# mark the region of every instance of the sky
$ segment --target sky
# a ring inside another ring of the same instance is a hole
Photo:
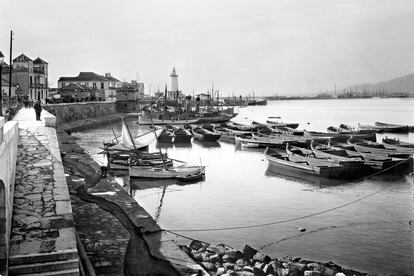
[[[109,72],[121,81],[135,79],[144,82],[147,90],[163,90],[166,84],[170,86],[169,74],[174,66],[179,76],[179,87],[186,94],[205,92],[214,85],[214,90],[219,89],[221,95],[279,95],[310,94],[334,89],[335,83],[338,89],[361,83],[374,83],[414,73],[414,1],[404,0],[387,1],[383,0],[287,0],[126,0],[118,1],[96,0],[0,0],[0,50],[8,57],[10,29],[15,33],[13,44],[13,58],[23,53],[33,59],[39,56],[48,62],[50,85],[55,88],[60,76],[75,76],[81,71],[91,71],[101,74]]]

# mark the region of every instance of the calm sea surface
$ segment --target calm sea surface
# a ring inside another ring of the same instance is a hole
[[[413,219],[413,177],[377,177],[350,182],[339,182],[310,179],[300,179],[284,176],[270,169],[261,149],[241,149],[230,143],[207,144],[194,141],[191,146],[179,147],[175,146],[161,147],[173,158],[186,161],[191,164],[202,164],[206,166],[206,179],[195,184],[179,185],[173,181],[144,182],[135,180],[129,184],[126,177],[118,180],[127,187],[131,187],[133,196],[165,229],[177,230],[178,233],[215,244],[224,243],[239,249],[246,244],[276,257],[299,256],[317,261],[332,261],[346,267],[373,273],[414,274],[414,242],[413,227],[408,222]],[[329,125],[337,126],[341,123],[353,124],[372,124],[376,121],[414,125],[414,99],[353,99],[342,100],[269,101],[267,106],[256,106],[240,108],[236,121],[265,121],[268,116],[281,116],[284,122],[299,122],[302,129],[324,131]],[[89,129],[72,135],[82,138],[77,142],[97,160],[102,160],[102,155],[98,155],[102,141],[112,138],[112,127],[118,135],[122,129],[119,123]],[[414,133],[408,134],[380,134],[378,138],[385,136],[397,137],[404,141],[414,142]],[[227,230],[199,231],[182,231],[250,226],[268,223],[276,223],[266,226]],[[140,130],[134,121],[128,121],[133,134]],[[355,202],[325,213],[321,212],[349,203]],[[280,222],[305,216],[309,217],[286,222]],[[156,150],[156,144],[150,146],[150,151]],[[299,232],[300,227],[306,228],[306,232]]]

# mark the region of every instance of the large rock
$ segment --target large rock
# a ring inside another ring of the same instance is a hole
[[[235,265],[234,263],[226,262],[222,264],[224,265],[223,266],[226,270],[226,271],[230,270],[234,270],[235,266]]]
[[[242,251],[243,255],[247,258],[251,259],[258,251],[254,249],[248,245],[245,245]]]
[[[206,270],[211,271],[216,271],[216,268],[214,264],[210,262],[204,262],[200,263],[205,267]]]
[[[269,263],[268,265],[267,263],[263,269],[263,271],[264,271],[266,275],[276,275],[276,272],[271,264]]]
[[[190,248],[194,250],[198,250],[203,247],[203,245],[201,241],[193,240],[190,244]]]
[[[311,263],[307,264],[307,267],[312,270],[321,272],[322,273],[324,269],[324,265],[323,265],[319,263]]]
[[[228,250],[225,255],[229,256],[228,257],[228,261],[233,262],[234,262],[239,259],[242,258],[243,258],[243,253],[239,251],[233,250]]]
[[[224,267],[219,267],[218,269],[217,267],[216,275],[219,276],[225,274],[225,270],[226,271]]]
[[[236,261],[236,265],[242,268],[243,268],[243,267],[248,265],[248,261],[244,259],[239,259]]]
[[[214,255],[210,255],[209,260],[210,262],[215,263],[221,260],[220,259],[220,258],[218,254],[212,254]]]
[[[318,271],[305,270],[304,272],[304,276],[321,276],[321,273]]]
[[[253,260],[258,261],[263,263],[267,263],[266,264],[270,262],[271,260],[271,258],[269,256],[259,252],[258,252],[253,256]]]

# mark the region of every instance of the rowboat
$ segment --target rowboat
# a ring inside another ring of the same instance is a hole
[[[174,137],[174,143],[190,143],[191,141],[192,136],[191,132],[186,129],[182,127],[181,127],[173,131]]]
[[[318,149],[314,148],[312,142],[311,144],[311,148],[313,153],[316,158],[327,158],[332,160],[343,166],[348,168],[348,172],[351,174],[361,174],[366,167],[365,161],[360,157],[352,157],[347,154],[346,150],[330,149]]]
[[[382,144],[383,144],[385,148],[394,149],[398,151],[414,154],[414,144],[406,142],[401,141],[397,139],[394,139],[385,137],[385,138],[382,139]]]
[[[231,121],[226,123],[226,127],[232,129],[242,131],[253,131],[257,129],[259,127],[256,125],[249,125],[233,122],[232,123]]]
[[[365,134],[378,132],[376,130],[372,129],[363,129],[353,126],[345,124],[340,124],[338,129],[340,133],[355,134]]]
[[[340,157],[333,155],[326,154],[322,151],[315,150],[311,150],[289,145],[286,145],[286,152],[290,155],[294,156],[295,160],[299,160],[306,161],[312,164],[316,163],[317,164],[322,161],[325,162],[330,162],[335,163],[341,165],[343,169],[341,177],[346,178],[353,178],[361,175],[365,166],[363,160],[357,160],[349,158]]]
[[[270,166],[277,168],[281,173],[290,172],[301,174],[305,174],[314,175],[322,177],[332,178],[336,178],[340,177],[343,173],[343,167],[340,165],[333,162],[324,162],[323,160],[316,162],[309,162],[305,160],[298,159],[293,155],[285,153],[268,148],[265,149],[265,155],[268,161]]]
[[[221,135],[210,131],[206,129],[198,127],[194,128],[193,127],[192,131],[194,138],[199,140],[202,141],[211,141],[209,142],[217,141],[220,137]]]
[[[287,123],[275,120],[267,120],[266,123],[271,125],[274,126],[284,126],[295,129],[299,126],[299,123]]]
[[[195,124],[198,123],[199,119],[200,118],[196,118],[192,119],[181,119],[173,120],[167,119],[163,120],[157,119],[153,119],[153,124],[156,125],[164,125],[168,124],[173,125]],[[149,117],[141,115],[139,115],[138,118],[138,124],[141,125],[151,125],[151,120]]]
[[[375,122],[375,126],[381,129],[385,132],[389,132],[404,133],[409,131],[409,127],[406,125],[391,124],[379,122]]]
[[[158,142],[163,143],[172,143],[174,138],[174,135],[172,130],[170,129],[164,128],[161,133],[158,135],[157,140]]]
[[[129,168],[129,174],[130,178],[135,178],[158,179],[176,179],[183,180],[191,178],[192,176],[203,175],[205,174],[205,166],[182,166],[169,168],[165,169],[166,168],[150,167],[141,167],[135,166]]]
[[[154,153],[134,152],[136,153],[128,152],[123,153],[121,152],[111,154],[107,153],[107,158],[108,162],[107,167],[112,170],[127,170],[131,166],[150,166],[161,167],[165,166],[169,167],[173,166],[173,161],[165,154],[161,157],[160,153]]]
[[[250,133],[252,134],[237,135],[235,136],[236,143],[240,143],[243,147],[281,147],[287,143],[303,145],[308,145],[312,140],[323,141],[327,142],[330,138],[318,137],[307,137],[301,136],[287,135],[275,133],[268,134],[260,133]]]
[[[352,138],[347,141],[348,144],[353,145],[356,151],[366,153],[370,153],[383,155],[387,155],[391,157],[406,158],[410,157],[410,154],[406,152],[400,151],[396,149],[393,149],[387,148],[382,144],[377,143],[355,138]]]

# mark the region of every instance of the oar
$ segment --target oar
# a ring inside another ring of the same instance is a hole
[[[175,159],[171,158],[168,158],[174,161],[176,161],[182,163],[187,163],[187,162]]]

